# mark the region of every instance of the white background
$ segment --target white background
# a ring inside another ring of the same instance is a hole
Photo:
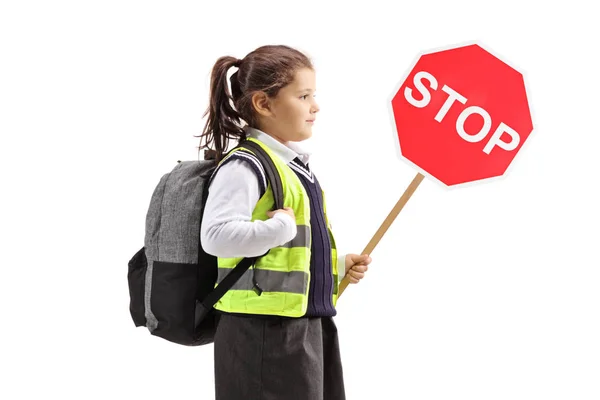
[[[504,178],[450,190],[427,177],[373,252],[370,272],[360,284],[349,287],[340,299],[336,320],[340,334],[348,399],[474,399],[600,399],[600,280],[598,188],[599,29],[590,1],[571,1],[556,7],[548,2],[506,1],[330,2],[169,2],[121,1],[5,1],[0,7],[0,108],[2,196],[2,256],[0,341],[1,399],[211,399],[213,395],[213,347],[185,348],[151,336],[142,328],[135,328],[128,312],[127,262],[143,242],[145,215],[154,184],[181,159],[195,159],[207,101],[210,69],[220,55],[241,57],[262,44],[288,44],[305,52],[315,61],[320,115],[314,127],[312,166],[326,189],[339,248],[360,254],[417,171],[396,155],[389,99],[420,51],[478,40],[524,72],[535,129]]]

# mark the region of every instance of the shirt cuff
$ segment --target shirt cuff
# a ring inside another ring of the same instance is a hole
[[[344,253],[342,254],[338,254],[338,281],[340,284],[345,275],[345,262],[346,254]]]

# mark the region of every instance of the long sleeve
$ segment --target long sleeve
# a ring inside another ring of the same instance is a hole
[[[245,161],[234,159],[222,165],[212,181],[204,211],[201,229],[201,241],[203,249],[209,254],[219,257],[247,257],[260,256],[272,248],[286,243],[294,238],[298,234],[295,222],[289,215],[278,213],[271,218],[264,221],[258,220],[252,222],[252,214],[260,195],[258,178],[254,171]]]

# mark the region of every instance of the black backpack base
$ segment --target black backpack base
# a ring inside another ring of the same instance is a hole
[[[201,265],[197,264],[181,264],[155,261],[153,266],[151,288],[150,306],[156,322],[152,328],[145,314],[146,279],[148,272],[148,265],[144,246],[130,260],[128,266],[128,277],[130,297],[130,313],[136,327],[148,327],[151,334],[181,345],[198,346],[212,343],[218,323],[219,316],[212,307],[208,309],[201,303],[212,290],[217,279],[217,269],[216,258],[205,253],[207,261]]]

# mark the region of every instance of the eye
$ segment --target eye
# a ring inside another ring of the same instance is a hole
[[[307,97],[308,97],[308,95],[304,95],[299,98],[304,99]]]

